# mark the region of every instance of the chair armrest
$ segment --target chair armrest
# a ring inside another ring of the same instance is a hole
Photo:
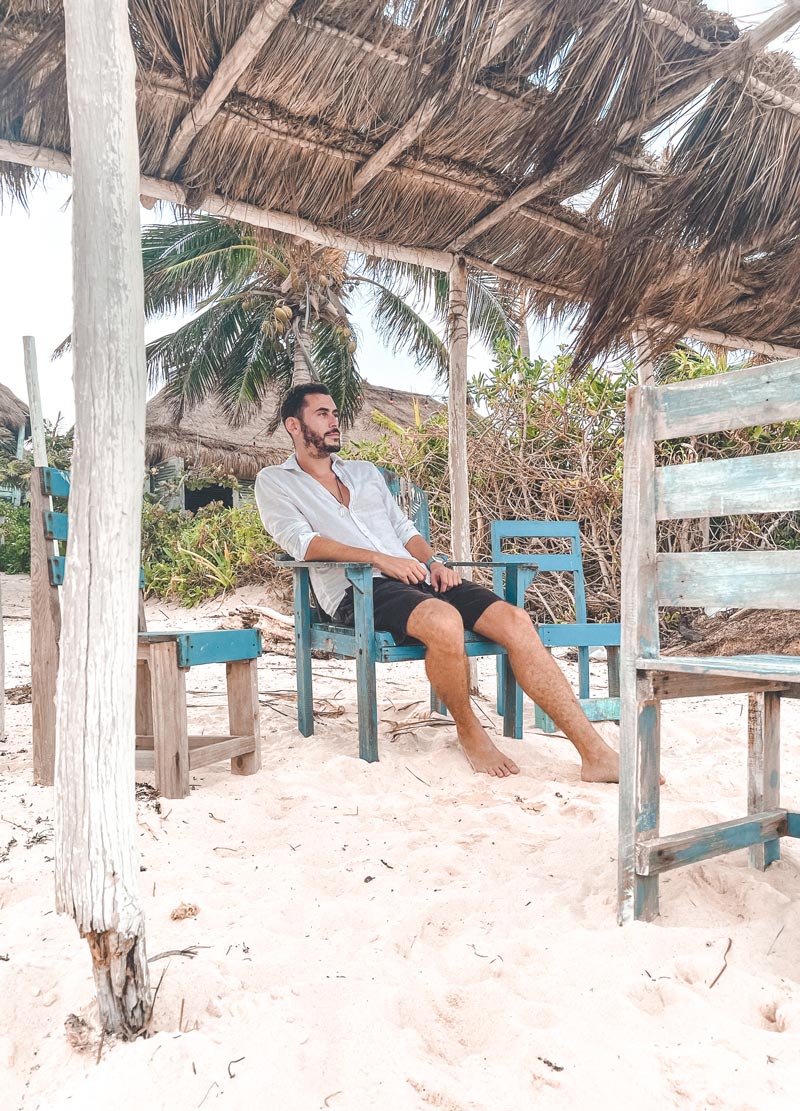
[[[369,562],[365,561],[356,562],[352,561],[314,560],[310,561],[295,561],[287,558],[279,560],[282,566],[294,570],[318,568],[328,566],[342,567],[346,569],[351,568],[358,568],[368,566],[372,566]]]
[[[445,565],[449,567],[476,567],[501,568],[505,570],[512,568],[519,570],[538,572],[539,568],[539,564],[535,562],[530,562],[509,564],[507,561],[499,560],[469,561],[457,561],[447,560]]]

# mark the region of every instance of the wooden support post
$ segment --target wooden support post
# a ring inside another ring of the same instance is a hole
[[[144,350],[144,306],[139,215],[139,158],[135,108],[135,69],[127,0],[64,0],[64,19],[67,85],[73,175],[73,333],[76,434],[71,473],[69,538],[62,601],[63,626],[57,704],[55,799],[55,873],[57,910],[71,915],[90,947],[102,1031],[133,1039],[146,1031],[150,1016],[150,993],[141,902],[135,802],[135,693],[146,372]]]
[[[650,342],[647,332],[642,328],[632,331],[633,355],[637,372],[638,381],[640,385],[655,385],[655,375]]]
[[[46,540],[44,534],[44,513],[51,508],[51,499],[42,492],[41,467],[34,467],[30,475],[31,567],[31,675],[33,774],[34,784],[50,787],[54,784],[56,732],[56,694],[61,628],[61,618],[58,588],[51,585],[48,569],[48,557],[52,552],[52,543]]]
[[[448,460],[451,504],[451,547],[453,560],[469,563],[472,559],[468,463],[467,458],[467,371],[469,331],[467,297],[467,265],[463,256],[456,256],[449,273],[448,328],[449,370],[448,408]],[[478,693],[477,666],[474,660],[469,660],[471,693]],[[471,570],[463,568],[462,573],[466,579],[471,577]]]
[[[260,770],[261,762],[260,708],[258,690],[257,659],[230,662],[226,664],[226,674],[229,728],[232,736],[253,736],[253,750],[231,758],[231,773],[241,775],[250,775]]]
[[[135,709],[136,723],[136,737],[153,737],[152,687],[149,663],[145,660],[139,660],[137,666],[136,705]]]
[[[757,814],[780,807],[780,694],[772,692],[749,694],[748,701],[748,814]],[[776,838],[751,846],[749,852],[750,866],[762,870],[780,858],[780,840]]]
[[[639,656],[657,657],[659,650],[658,615],[655,590],[654,429],[654,388],[640,387],[628,391],[625,439],[625,481],[623,497],[622,612],[621,660],[619,849],[618,858],[618,916],[621,923],[633,917],[649,919],[658,913],[658,876],[644,877],[637,875],[635,865],[636,841],[644,833],[657,833],[659,816],[660,704],[653,696],[651,680],[637,678],[636,661]]]

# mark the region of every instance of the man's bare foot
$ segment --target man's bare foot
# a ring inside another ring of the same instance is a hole
[[[605,783],[619,783],[619,757],[617,753],[604,743],[602,748],[598,748],[597,752],[583,758],[581,764],[581,780],[586,782]]]
[[[504,754],[495,746],[486,733],[481,730],[482,735],[466,736],[459,735],[459,740],[469,761],[475,772],[502,778],[519,773],[519,768],[513,760]]]

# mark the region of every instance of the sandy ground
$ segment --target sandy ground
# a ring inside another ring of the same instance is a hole
[[[153,984],[159,983],[151,1037],[129,1044],[99,1044],[88,950],[70,919],[55,915],[52,873],[52,791],[31,784],[30,704],[7,707],[7,737],[0,747],[0,1108],[7,1109],[273,1108],[277,1111],[358,1111],[375,1106],[394,1111],[518,1111],[523,1108],[718,1108],[759,1111],[796,1106],[800,1072],[800,846],[784,840],[783,859],[765,874],[749,870],[744,852],[672,873],[662,880],[662,915],[656,924],[617,927],[615,917],[617,788],[580,783],[573,753],[563,738],[539,736],[529,722],[523,741],[506,743],[523,772],[501,782],[472,774],[457,748],[452,727],[416,727],[411,720],[426,709],[427,692],[420,664],[388,665],[379,670],[381,761],[370,767],[357,759],[354,671],[349,664],[317,661],[315,694],[323,714],[315,737],[305,740],[294,728],[293,665],[287,656],[267,655],[259,663],[264,742],[261,774],[234,779],[223,764],[198,773],[187,800],[139,800],[138,833],[147,942]],[[682,829],[744,812],[744,698],[668,703],[665,709],[663,831]],[[7,689],[29,682],[27,579],[4,578]],[[211,667],[190,673],[192,730],[213,729],[224,717],[222,669]],[[785,711],[784,798],[798,800],[800,705]],[[240,604],[261,600],[252,594],[190,615],[151,605],[151,623],[214,625]],[[492,663],[482,660],[482,689],[492,693]],[[197,915],[174,921],[171,911],[193,903]],[[497,727],[489,698],[481,706]]]

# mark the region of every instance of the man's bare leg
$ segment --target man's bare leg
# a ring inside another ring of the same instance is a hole
[[[474,770],[498,777],[503,777],[520,772],[518,766],[494,745],[472,709],[469,692],[469,670],[464,649],[464,629],[460,615],[452,606],[436,599],[428,599],[416,607],[409,618],[407,628],[408,634],[421,641],[426,647],[425,666],[430,683],[453,717],[459,740]]]
[[[546,650],[525,611],[502,601],[490,605],[476,623],[475,629],[479,634],[502,644],[507,650],[509,662],[519,685],[561,729],[577,750],[581,760],[581,779],[591,782],[619,782],[619,757],[605,742],[583,712],[567,680],[556,662]]]

